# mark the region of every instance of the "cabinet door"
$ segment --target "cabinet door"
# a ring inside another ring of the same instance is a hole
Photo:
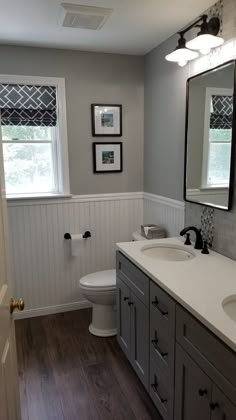
[[[130,359],[130,321],[131,323],[130,314],[130,306],[127,304],[130,302],[131,294],[129,288],[117,277],[117,339],[122,349],[128,358]]]
[[[213,385],[212,400],[210,407],[211,407],[211,420],[232,420],[236,419],[236,408],[215,385]]]
[[[131,314],[131,362],[137,374],[144,385],[148,390],[149,382],[149,318],[149,312],[146,306],[132,293],[131,296],[130,306]]]
[[[211,412],[210,405],[211,401],[212,383],[208,377],[188,355],[177,343],[176,348],[176,365],[175,388],[175,413],[174,420],[211,420]]]

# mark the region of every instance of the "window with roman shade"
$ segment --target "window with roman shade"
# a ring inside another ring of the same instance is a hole
[[[233,111],[233,96],[219,95],[212,95],[212,103],[210,119],[210,128],[213,129],[231,129],[232,125]]]
[[[0,113],[6,187],[7,196],[37,195],[38,196],[52,194],[50,195],[68,193],[68,172],[66,135],[65,116],[65,105],[63,106],[65,100],[64,83],[61,79],[55,79],[55,85],[46,84],[18,83],[0,83]],[[59,110],[59,104],[63,109]],[[60,114],[61,120],[58,119]]]
[[[24,85],[2,84],[0,86],[0,101],[1,123],[2,125],[25,126],[56,126],[57,118],[57,112],[56,89],[54,86],[42,86]]]
[[[231,152],[232,132],[233,108],[233,94],[232,89],[220,88],[206,88],[205,115],[204,140],[203,166],[202,169],[202,188],[209,188],[228,187],[229,183],[230,161]]]

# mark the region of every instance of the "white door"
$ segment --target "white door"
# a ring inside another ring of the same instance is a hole
[[[20,420],[19,394],[18,393],[17,375],[16,354],[14,323],[11,313],[15,306],[22,310],[24,306],[22,301],[10,301],[12,296],[11,273],[10,269],[9,246],[7,211],[5,192],[1,139],[0,140],[0,420]]]

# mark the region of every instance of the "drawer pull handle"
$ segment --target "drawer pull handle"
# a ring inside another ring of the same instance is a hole
[[[210,403],[210,408],[213,412],[216,408],[219,408],[219,404],[217,402],[215,403]]]
[[[165,352],[161,351],[157,344],[158,343],[158,339],[154,339],[153,338],[152,343],[156,351],[163,357],[164,357],[168,356],[168,352]]]
[[[158,384],[156,383],[152,384],[151,385],[151,386],[154,392],[157,396],[158,398],[161,402],[163,404],[167,402],[167,399],[160,396],[160,393],[159,395],[157,388],[158,390]]]
[[[208,391],[205,389],[199,389],[198,394],[199,392],[199,396],[201,396],[201,397],[205,395],[207,395]]]
[[[129,307],[130,306],[134,304],[134,302],[128,302]]]
[[[126,297],[126,296],[122,299],[125,301],[129,300],[129,297]]]
[[[152,301],[152,305],[160,312],[162,316],[166,316],[168,315],[168,311],[163,311],[159,306],[159,302],[156,298],[156,300]]]

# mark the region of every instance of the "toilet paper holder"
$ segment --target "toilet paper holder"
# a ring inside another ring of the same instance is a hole
[[[84,235],[83,236],[84,239],[86,239],[90,237],[91,237],[91,235],[90,231],[85,231]],[[67,240],[71,239],[71,234],[69,233],[65,233],[64,236],[65,239]]]

